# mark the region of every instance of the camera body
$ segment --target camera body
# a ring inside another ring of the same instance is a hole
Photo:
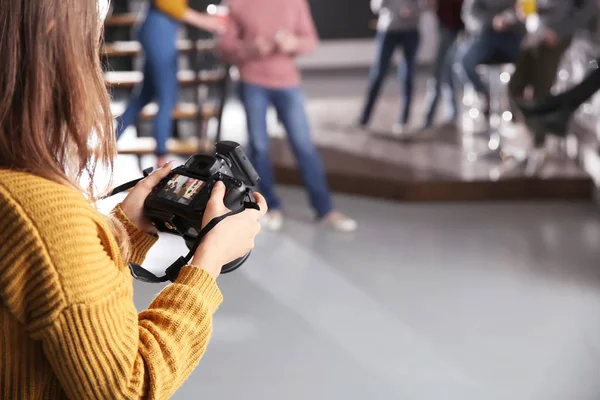
[[[156,226],[160,231],[172,233],[183,237],[190,250],[197,240],[202,224],[204,213],[214,185],[220,180],[225,184],[226,190],[224,201],[225,206],[233,211],[239,210],[247,202],[254,202],[253,187],[258,185],[260,178],[240,145],[230,141],[217,142],[215,155],[197,154],[190,157],[184,165],[176,168],[154,188],[144,203],[144,213]],[[223,267],[223,272],[228,272],[232,270],[233,264]],[[234,269],[240,266],[248,255],[237,261],[239,264]]]

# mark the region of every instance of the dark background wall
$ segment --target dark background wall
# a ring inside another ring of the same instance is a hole
[[[374,31],[369,28],[369,23],[374,17],[370,10],[369,0],[308,0],[310,5],[314,20],[321,39],[325,40],[332,39],[348,39],[369,38],[374,36]],[[201,11],[206,10],[207,5],[220,2],[217,0],[190,0],[190,6]]]
[[[309,0],[314,19],[321,38],[325,40],[330,39],[347,39],[368,38],[374,36],[374,31],[368,27],[369,21],[375,17],[371,12],[368,0]]]

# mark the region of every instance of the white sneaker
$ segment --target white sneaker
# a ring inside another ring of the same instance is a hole
[[[353,232],[357,230],[357,222],[341,213],[336,211],[332,211],[322,219],[322,224],[333,230],[340,232],[348,233]]]
[[[413,131],[408,130],[406,124],[397,123],[393,125],[392,133],[394,137],[403,138],[409,138],[415,135],[415,132]]]
[[[283,222],[283,214],[279,211],[271,211],[266,214],[260,221],[263,226],[266,229],[273,232],[276,232],[281,230]]]

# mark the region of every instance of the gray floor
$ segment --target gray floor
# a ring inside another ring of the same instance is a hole
[[[600,231],[600,213],[593,205],[576,203],[452,204],[394,204],[364,199],[337,197],[339,207],[359,219],[360,229],[354,236],[329,233],[311,222],[303,192],[286,188],[281,191],[290,216],[281,234],[261,233],[253,256],[241,270],[219,278],[225,301],[215,317],[214,337],[202,363],[173,399],[245,399],[268,400],[322,399],[531,400],[590,400],[600,398]],[[166,237],[152,250],[146,268],[159,270],[185,249],[175,237]],[[136,283],[135,300],[139,309],[146,307],[162,286]]]

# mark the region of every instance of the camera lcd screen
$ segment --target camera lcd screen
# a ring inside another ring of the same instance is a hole
[[[158,194],[159,197],[185,205],[189,205],[193,199],[201,189],[204,183],[203,181],[188,177],[183,175],[175,174]]]

